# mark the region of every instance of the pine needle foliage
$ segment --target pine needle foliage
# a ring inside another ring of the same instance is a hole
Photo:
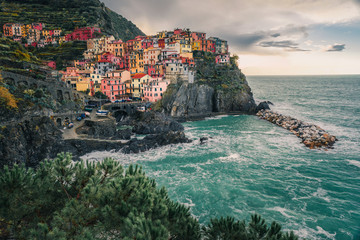
[[[81,161],[73,163],[69,154],[59,154],[56,159],[42,162],[36,170],[15,165],[12,169],[5,167],[0,174],[0,217],[7,225],[5,231],[13,234],[16,239],[170,239],[199,239],[200,233],[199,223],[191,215],[189,209],[170,200],[165,189],[157,187],[155,181],[146,177],[141,167],[132,165],[126,170],[117,162],[110,158],[106,158],[100,162],[94,163]]]
[[[52,160],[44,160],[37,169],[27,168],[23,165],[15,165],[11,168],[5,166],[0,173],[0,239],[123,239],[186,240],[206,239],[211,240],[229,240],[236,239],[253,240],[257,239],[276,240],[298,240],[292,232],[284,234],[281,230],[281,226],[274,222],[269,227],[259,215],[253,215],[250,223],[246,226],[245,221],[237,221],[231,217],[216,219],[212,219],[208,225],[201,228],[199,222],[191,214],[189,208],[169,199],[166,189],[157,187],[155,181],[147,177],[141,167],[132,165],[125,169],[116,161],[111,158],[106,158],[102,161],[96,162],[81,161],[73,162],[71,155],[62,153]]]

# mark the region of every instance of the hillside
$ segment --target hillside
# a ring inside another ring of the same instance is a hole
[[[112,11],[98,0],[29,0],[25,1],[11,0],[0,0],[0,25],[7,23],[17,22],[27,24],[35,22],[41,22],[46,24],[47,28],[62,28],[65,32],[69,32],[73,30],[77,27],[91,26],[96,25],[101,28],[103,32],[110,34],[125,41],[131,39],[139,35],[144,35],[144,33],[131,22],[120,15]]]

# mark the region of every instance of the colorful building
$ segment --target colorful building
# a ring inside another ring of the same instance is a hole
[[[143,73],[139,73],[132,76],[131,88],[132,86],[132,97],[134,98],[138,98],[142,97],[142,85],[147,84],[151,78],[148,74]]]
[[[100,28],[92,27],[83,27],[85,28],[80,28],[76,29],[71,33],[66,35],[66,41],[73,41],[77,40],[82,41],[87,41],[88,39],[95,38],[96,36],[96,34],[100,34],[101,32]]]
[[[165,80],[161,78],[157,78],[155,79],[151,79],[149,83],[143,85],[143,90],[142,94],[143,96],[143,100],[151,102],[156,102],[162,98],[164,93],[167,89],[167,88],[170,83],[170,81],[169,80]]]

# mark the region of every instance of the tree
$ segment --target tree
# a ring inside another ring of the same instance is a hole
[[[95,92],[95,95],[94,96],[99,99],[108,99],[108,97],[100,91]]]
[[[170,199],[165,188],[159,188],[153,179],[146,177],[141,167],[131,165],[125,170],[118,162],[111,158],[107,158],[99,162],[72,161],[71,155],[61,153],[55,159],[42,161],[37,169],[27,168],[23,165],[15,165],[11,169],[6,165],[0,173],[0,238],[4,239],[10,236],[16,239],[157,239],[187,239],[230,240],[235,239],[254,240],[258,239],[273,240],[296,240],[297,238],[292,232],[284,234],[278,224],[273,222],[269,228],[259,215],[253,215],[250,223],[246,226],[245,221],[237,221],[230,217],[211,220],[207,226],[203,226],[201,232],[199,223],[191,214],[189,208]]]
[[[199,223],[191,215],[189,209],[170,200],[165,189],[157,187],[155,181],[146,177],[140,166],[131,166],[125,171],[119,163],[108,157],[101,162],[93,163],[81,161],[73,163],[69,154],[59,154],[56,159],[42,162],[37,170],[16,165],[11,169],[6,166],[0,174],[0,220],[8,226],[4,227],[18,239],[83,239],[166,239],[170,236],[174,239],[199,239],[200,233]]]
[[[285,233],[281,231],[281,226],[277,223],[273,221],[269,228],[263,218],[262,220],[261,216],[255,214],[251,216],[251,221],[246,225],[245,221],[237,221],[231,217],[222,217],[219,219],[211,219],[209,224],[202,227],[203,234],[206,240],[235,240],[239,239],[246,240],[255,240],[259,239],[268,240],[297,240],[298,238],[293,232]]]

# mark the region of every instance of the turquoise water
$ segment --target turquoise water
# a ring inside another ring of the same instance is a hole
[[[253,77],[247,77],[256,101],[269,100],[274,103],[274,110],[318,125],[338,137],[339,141],[335,145],[335,149],[327,151],[307,149],[300,143],[300,139],[285,130],[254,116],[220,116],[202,121],[185,123],[186,133],[190,138],[195,139],[193,143],[165,147],[140,154],[126,155],[114,152],[93,152],[84,158],[99,160],[106,156],[112,156],[124,164],[135,163],[142,164],[148,175],[155,178],[158,184],[167,187],[170,197],[191,207],[193,213],[201,223],[207,223],[211,217],[230,215],[240,219],[249,219],[251,213],[259,213],[269,221],[275,220],[282,224],[284,230],[293,230],[301,237],[311,239],[359,239],[360,231],[360,76],[287,76]],[[200,145],[198,139],[203,136],[212,137],[207,144]]]

